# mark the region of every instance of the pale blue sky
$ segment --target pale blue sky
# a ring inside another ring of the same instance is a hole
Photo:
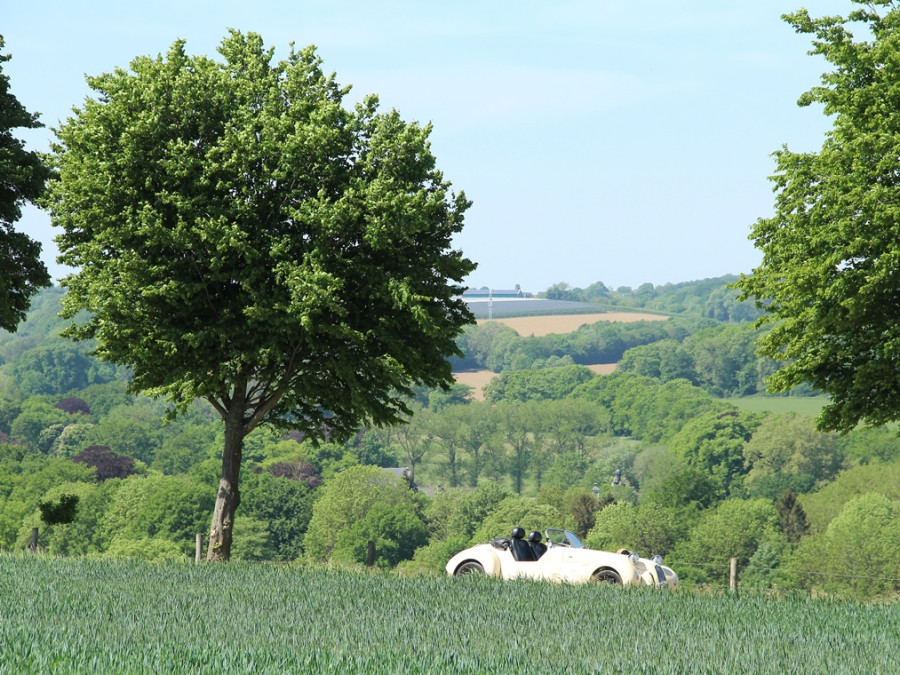
[[[125,66],[137,55],[164,53],[175,39],[186,38],[188,52],[212,55],[228,28],[259,32],[280,58],[291,43],[317,45],[325,67],[358,96],[377,92],[384,108],[397,108],[405,119],[433,123],[432,147],[447,178],[474,202],[456,244],[480,266],[468,279],[469,285],[541,291],[557,281],[583,287],[600,280],[611,286],[672,283],[751,271],[761,258],[747,238],[752,222],[772,213],[771,153],[786,142],[792,150],[818,150],[830,123],[817,108],[797,108],[796,99],[816,83],[828,64],[806,54],[811,44],[779,17],[804,5],[814,16],[849,13],[851,0],[646,0],[642,3],[602,0],[487,2],[256,0],[124,2],[48,0],[5,4],[0,24],[11,59],[3,68],[18,99],[52,128],[90,93],[83,78]],[[29,208],[18,227],[44,242],[44,259],[55,276],[61,275],[47,214]],[[50,131],[19,133],[35,149],[46,150]]]

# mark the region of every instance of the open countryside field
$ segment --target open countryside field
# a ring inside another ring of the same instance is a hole
[[[603,312],[605,313],[551,315],[515,317],[501,317],[492,320],[500,322],[512,328],[524,337],[532,335],[538,337],[550,334],[562,334],[576,331],[582,325],[595,323],[600,321],[619,322],[652,321],[666,321],[669,317],[664,315],[645,313],[621,312]],[[478,324],[486,323],[487,319],[479,319]]]
[[[625,672],[880,673],[898,672],[900,635],[900,604],[867,605],[795,597],[777,600],[756,596],[707,595],[595,585],[575,586],[478,578],[407,578],[383,573],[257,564],[203,565],[0,555],[0,597],[20,599],[6,604],[0,615],[0,673],[84,672],[435,673],[507,673],[540,670],[563,673],[621,673]]]

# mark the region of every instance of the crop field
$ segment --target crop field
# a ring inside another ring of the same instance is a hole
[[[139,672],[239,673],[244,672],[486,673],[491,672],[624,673],[636,672],[875,673],[897,672],[900,662],[900,605],[869,605],[802,598],[772,600],[756,596],[721,596],[599,586],[565,586],[475,578],[405,578],[387,574],[252,564],[202,566],[0,555],[0,673]]]
[[[616,322],[659,321],[668,320],[668,316],[656,314],[629,312],[605,312],[603,313],[547,315],[539,316],[505,316],[493,319],[512,328],[523,337],[533,336],[540,337],[553,333],[562,334],[573,332],[583,325],[596,323],[600,321]],[[479,319],[477,323],[482,324],[487,319]]]

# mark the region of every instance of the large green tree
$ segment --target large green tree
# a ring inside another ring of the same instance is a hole
[[[229,559],[234,514],[239,504],[239,478],[244,437],[261,424],[296,429],[312,437],[346,438],[363,424],[386,425],[404,417],[412,385],[448,386],[453,382],[447,355],[459,354],[454,339],[473,318],[459,296],[462,280],[475,266],[450,244],[469,204],[462,193],[454,194],[438,169],[429,144],[430,126],[404,122],[396,111],[379,113],[377,97],[366,97],[351,110],[341,104],[349,90],[324,73],[313,47],[292,51],[277,63],[258,35],[231,31],[218,48],[223,60],[188,55],[181,40],[163,57],[138,57],[125,68],[86,80],[94,92],[58,130],[53,159],[60,178],[49,186],[46,203],[58,228],[61,260],[77,270],[66,278],[65,316],[87,309],[90,318],[67,329],[67,337],[96,339],[98,356],[133,369],[133,389],[168,398],[176,411],[198,398],[207,398],[225,423],[222,471],[211,528],[208,560]]]
[[[24,143],[13,135],[12,131],[18,128],[33,129],[42,127],[37,114],[29,113],[10,90],[9,77],[3,73],[2,64],[10,59],[10,55],[0,53],[0,328],[14,332],[28,310],[31,298],[39,288],[50,285],[50,277],[44,264],[40,259],[41,244],[13,228],[14,223],[21,218],[21,208],[25,202],[37,199],[42,193],[49,171],[37,153],[25,150]],[[6,42],[0,34],[0,51]]]
[[[818,420],[824,429],[850,431],[861,421],[877,425],[900,418],[900,263],[900,60],[900,9],[893,0],[851,0],[859,7],[846,16],[811,17],[805,9],[783,17],[800,33],[814,36],[812,54],[823,56],[835,68],[800,98],[799,105],[821,104],[834,121],[819,152],[794,153],[785,146],[775,154],[775,215],[756,222],[751,237],[764,256],[760,265],[737,283],[745,297],[754,297],[768,309],[762,320],[775,326],[760,342],[762,353],[787,362],[770,380],[773,389],[784,391],[806,381],[831,397]],[[855,39],[851,28],[863,36]]]

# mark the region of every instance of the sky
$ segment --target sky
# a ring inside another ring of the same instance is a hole
[[[350,100],[377,93],[383,110],[396,109],[406,121],[432,122],[431,147],[446,178],[474,202],[453,245],[478,264],[466,285],[538,292],[560,282],[583,288],[600,281],[609,287],[659,285],[751,272],[762,256],[748,238],[753,222],[773,214],[772,153],[785,144],[793,151],[818,151],[832,122],[819,107],[798,108],[796,100],[830,68],[821,57],[807,55],[812,43],[779,17],[804,5],[814,16],[850,13],[851,0],[646,0],[637,4],[620,0],[561,0],[549,2],[291,0],[247,0],[134,2],[45,0],[6,4],[0,15],[0,30],[12,59],[2,66],[15,96],[48,127],[38,131],[16,130],[29,149],[48,150],[54,128],[92,93],[83,78],[126,67],[135,56],[164,54],[176,39],[185,39],[187,52],[218,57],[215,49],[230,28],[260,34],[282,59],[291,45],[316,45],[325,70],[353,87]],[[16,227],[42,242],[44,260],[55,279],[70,271],[56,263],[55,231],[47,214],[29,206]]]

